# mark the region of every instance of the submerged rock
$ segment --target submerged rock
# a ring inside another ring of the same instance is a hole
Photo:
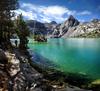
[[[96,79],[98,80],[93,80],[95,81],[91,82],[91,84],[89,84],[89,86],[92,90],[93,88],[93,91],[100,91],[100,79]]]
[[[94,81],[91,83],[95,85],[100,85],[100,79],[98,79]]]

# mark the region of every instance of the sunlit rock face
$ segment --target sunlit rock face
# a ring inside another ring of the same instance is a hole
[[[60,28],[61,34],[62,35],[66,33],[71,27],[75,27],[75,26],[79,25],[79,21],[76,19],[71,15],[72,16],[69,16],[68,20],[65,21],[64,24],[62,24]]]
[[[8,91],[9,86],[10,88],[9,83],[11,82],[10,77],[12,80],[14,76],[20,71],[20,66],[19,68],[20,63],[19,60],[14,56],[16,55],[8,52],[9,51],[4,51],[0,49],[0,91]]]
[[[70,15],[68,19],[63,23],[57,26],[56,27],[54,30],[53,36],[54,34],[53,38],[54,37],[56,36],[57,38],[57,36],[60,37],[67,33],[67,31],[71,28],[76,26],[79,25],[79,21],[76,19],[71,15]],[[59,33],[58,34],[58,32],[59,32]]]
[[[9,70],[8,71],[11,76],[13,76],[17,74],[20,70],[20,61],[16,58],[15,54],[13,54],[6,52],[6,56],[7,55],[10,66]]]
[[[53,32],[51,36],[52,37],[57,37],[55,38],[61,37],[65,38],[70,37],[75,37],[80,35],[83,34],[89,33],[93,31],[97,31],[100,30],[100,20],[98,19],[93,19],[92,21],[88,22],[80,22],[75,18],[71,15],[70,15],[68,19],[64,22],[62,24],[58,24],[53,28]]]
[[[93,31],[97,31],[100,30],[100,20],[95,19],[90,22],[88,22],[80,23],[79,25],[71,27],[68,29],[67,33],[65,33],[63,37],[66,37],[64,38],[69,37],[75,37],[80,35],[83,34],[89,33]]]

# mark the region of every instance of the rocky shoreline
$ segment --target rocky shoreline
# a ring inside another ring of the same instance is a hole
[[[13,51],[14,52],[11,52],[0,50],[0,56],[2,52],[4,54],[5,54],[3,59],[0,58],[0,87],[0,91],[99,91],[100,89],[100,81],[93,82],[91,83],[91,80],[89,79],[84,75],[75,74],[71,74],[71,73],[66,75],[62,72],[60,72],[54,69],[44,68],[39,65],[32,62],[31,57],[28,51],[26,50],[22,50],[24,51],[15,48]],[[5,64],[1,62],[1,60],[7,61],[6,66]],[[5,57],[7,57],[8,58],[4,60]],[[96,83],[98,82],[99,84]],[[92,84],[88,84],[90,83]]]

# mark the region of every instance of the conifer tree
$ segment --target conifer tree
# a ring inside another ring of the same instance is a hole
[[[23,19],[22,14],[20,14],[17,18],[16,22],[16,26],[17,26],[16,32],[20,40],[20,44],[19,47],[20,49],[24,49],[27,48],[28,39],[27,38],[29,35],[30,34],[29,29],[26,23]]]
[[[12,35],[12,31],[14,31],[13,23],[12,18],[13,16],[14,18],[14,12],[13,11],[17,9],[19,7],[18,2],[18,0],[0,0],[0,43],[1,47],[3,47],[7,48],[10,43],[10,36]]]

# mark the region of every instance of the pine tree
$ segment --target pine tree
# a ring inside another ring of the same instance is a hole
[[[12,18],[13,16],[14,18],[14,12],[13,11],[17,9],[19,7],[18,2],[18,0],[0,0],[0,43],[1,47],[3,47],[7,48],[10,43],[10,37],[12,33],[12,31],[14,31],[13,23]]]
[[[22,49],[26,49],[27,47],[28,39],[27,38],[29,35],[30,34],[29,29],[27,25],[23,19],[22,14],[21,14],[17,17],[16,24],[17,28],[16,32],[20,40],[20,43],[19,48]]]

